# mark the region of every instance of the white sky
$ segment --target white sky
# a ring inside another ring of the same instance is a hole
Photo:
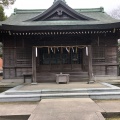
[[[118,7],[120,7],[120,0],[66,0],[66,2],[70,7],[75,8],[93,8],[104,7],[105,11],[108,12],[109,12],[114,9]],[[23,9],[46,9],[50,7],[53,3],[54,0],[16,0],[15,4],[13,6],[9,6],[11,7],[5,9],[5,13],[9,16],[12,12],[13,14],[14,8]]]

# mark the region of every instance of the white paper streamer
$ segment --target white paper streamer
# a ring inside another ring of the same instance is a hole
[[[52,53],[53,51],[53,49],[51,48]]]
[[[86,47],[86,56],[88,56],[88,47]]]
[[[38,55],[37,46],[36,49],[36,58]]]

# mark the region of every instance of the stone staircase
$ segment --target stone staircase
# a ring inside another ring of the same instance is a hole
[[[20,91],[19,88],[23,87],[23,85],[19,85],[21,86],[18,86],[9,90],[5,91],[5,92],[0,94],[0,102],[5,102],[22,101],[40,101],[42,99],[49,99],[53,98],[51,99],[60,98],[83,98],[100,99],[120,99],[120,88],[112,85],[109,85],[112,87],[106,88],[93,88],[77,89],[43,89],[27,91]]]

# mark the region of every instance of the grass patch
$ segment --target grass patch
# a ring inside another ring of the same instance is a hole
[[[0,120],[29,120],[27,119],[31,116],[29,115],[12,115],[10,116],[0,116]]]
[[[110,113],[112,112],[108,113],[102,113],[103,115],[106,119],[107,120],[120,120],[120,112],[114,113]]]

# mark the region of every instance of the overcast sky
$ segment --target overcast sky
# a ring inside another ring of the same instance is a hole
[[[104,7],[105,11],[109,13],[112,10],[116,8],[120,7],[120,0],[66,0],[66,2],[70,7],[75,8],[93,8]],[[46,9],[50,7],[53,3],[54,0],[16,0],[15,4],[12,6],[10,6],[8,10],[8,7],[6,10],[5,8],[5,12],[8,16],[12,13],[13,13],[14,8],[23,9]]]

